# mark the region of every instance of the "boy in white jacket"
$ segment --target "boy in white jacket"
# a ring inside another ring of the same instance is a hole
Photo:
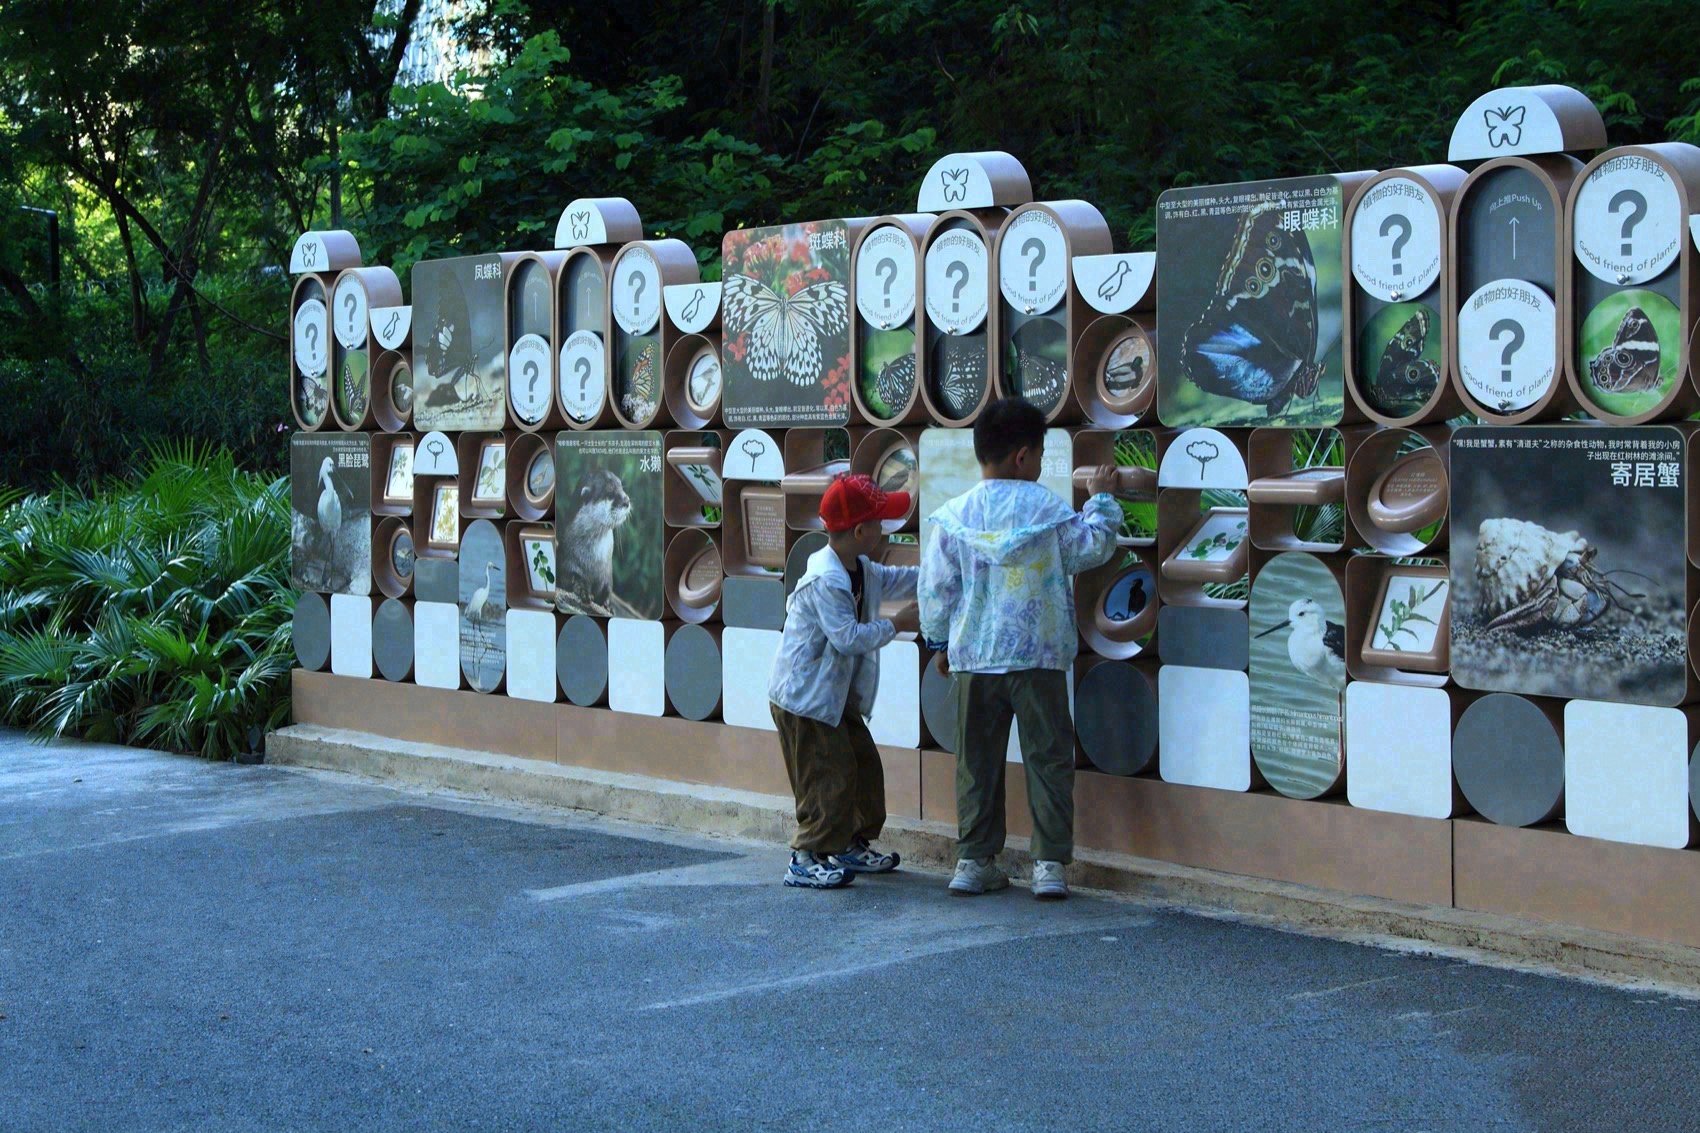
[[[901,519],[910,509],[909,493],[884,493],[868,476],[844,476],[831,483],[819,508],[830,543],[814,554],[788,600],[782,641],[770,678],[771,709],[795,799],[798,828],[784,885],[811,888],[838,888],[849,884],[857,873],[889,872],[899,864],[898,855],[878,853],[871,845],[885,822],[883,766],[866,724],[878,687],[878,651],[900,632],[915,632],[918,617],[912,604],[893,621],[877,616],[882,601],[914,599],[918,568],[885,566],[869,558],[886,543],[881,520]]]

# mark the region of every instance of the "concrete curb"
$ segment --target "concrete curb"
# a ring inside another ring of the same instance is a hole
[[[1080,889],[1131,896],[1208,915],[1225,916],[1314,935],[1460,957],[1497,966],[1557,972],[1583,979],[1651,988],[1700,998],[1700,949],[1581,928],[1456,909],[1408,904],[1103,852],[1082,852],[1071,870],[1071,882]],[[266,763],[329,770],[419,787],[582,811],[636,823],[783,845],[789,841],[793,825],[790,798],[404,741],[348,730],[297,724],[267,737]],[[901,852],[907,865],[944,871],[956,860],[955,829],[947,825],[894,818],[888,822],[881,846]],[[1019,879],[1031,873],[1025,840],[1012,838],[1003,863]]]

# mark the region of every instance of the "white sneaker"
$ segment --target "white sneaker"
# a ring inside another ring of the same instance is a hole
[[[1065,877],[1065,865],[1057,861],[1037,860],[1033,863],[1032,886],[1033,897],[1040,899],[1062,899],[1067,897],[1069,892]]]
[[[951,893],[963,895],[978,895],[1005,888],[1009,885],[1009,878],[996,866],[994,858],[989,857],[982,859],[960,859],[948,888]]]

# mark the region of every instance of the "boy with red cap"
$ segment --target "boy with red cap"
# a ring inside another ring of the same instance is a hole
[[[857,873],[889,872],[899,864],[898,854],[882,854],[871,847],[885,823],[883,766],[866,724],[878,687],[878,651],[900,632],[916,632],[918,615],[913,604],[918,568],[885,566],[871,559],[886,543],[881,521],[902,519],[910,509],[909,493],[883,493],[869,476],[841,476],[830,485],[819,506],[829,544],[811,556],[787,603],[782,641],[769,679],[771,708],[795,799],[798,828],[784,885],[811,888],[838,888],[849,884]],[[912,603],[891,620],[878,617],[882,602],[907,599]]]

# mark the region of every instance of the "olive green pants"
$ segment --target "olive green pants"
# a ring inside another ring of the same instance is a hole
[[[791,844],[794,849],[823,854],[839,854],[849,849],[856,838],[871,842],[879,836],[886,818],[883,766],[879,752],[863,718],[849,707],[836,727],[770,705],[796,804],[797,832]]]
[[[1005,773],[1011,719],[1017,720],[1032,819],[1031,856],[1036,860],[1072,862],[1075,761],[1073,724],[1069,709],[1066,674],[1062,670],[1032,669],[1000,674],[959,673],[955,675],[958,733],[956,787],[959,833],[959,860],[993,857],[1003,850],[1006,837]]]

